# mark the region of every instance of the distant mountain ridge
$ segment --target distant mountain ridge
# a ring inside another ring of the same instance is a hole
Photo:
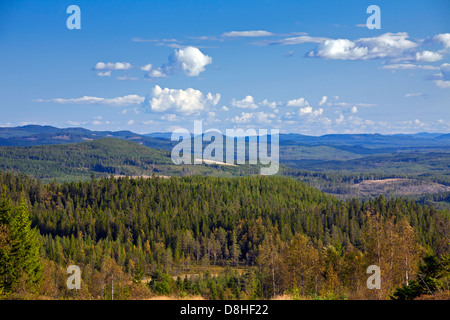
[[[345,161],[358,159],[373,155],[388,155],[407,152],[450,152],[450,134],[428,133],[423,132],[415,134],[396,134],[392,135],[372,134],[331,134],[319,136],[311,136],[295,133],[279,134],[280,156],[280,162],[289,163],[297,168],[303,168],[303,161]],[[113,138],[131,141],[150,148],[171,151],[178,141],[171,141],[172,132],[158,132],[146,134],[139,134],[129,131],[93,131],[83,128],[58,128],[50,126],[28,125],[29,126],[0,128],[0,146],[27,146],[54,145],[76,143],[105,138]],[[224,143],[228,145],[229,139],[224,139]],[[204,142],[205,147],[210,142]]]
[[[170,150],[174,144],[170,139],[166,139],[154,138],[134,133],[130,131],[93,131],[83,128],[58,128],[50,126],[29,125],[20,127],[0,127],[0,146],[25,146],[48,145],[74,143],[110,137],[120,139],[132,141],[148,147],[160,149]]]
[[[170,141],[172,132],[157,132],[145,134],[139,134],[129,131],[92,131],[81,127],[65,128],[59,128],[51,126],[30,125],[18,127],[0,127],[0,146],[27,146],[51,144],[74,143],[108,137],[112,137],[120,139],[130,140],[149,147],[165,149],[171,149],[176,142]],[[279,135],[280,145],[298,144],[317,145],[356,146],[374,148],[399,147],[405,146],[412,147],[422,146],[423,147],[450,145],[450,133],[432,133],[422,132],[415,134],[395,134],[391,135],[375,134],[330,134],[319,136],[312,136],[294,133],[282,134]]]

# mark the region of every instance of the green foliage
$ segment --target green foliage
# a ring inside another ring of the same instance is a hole
[[[149,284],[149,285],[153,292],[154,292],[159,295],[168,295],[172,293],[175,283],[173,279],[167,273],[163,273],[163,272],[159,270],[155,270],[155,271],[151,276],[151,280]]]
[[[30,213],[23,197],[18,205],[14,205],[10,199],[4,194],[0,201],[0,224],[2,241],[3,243],[0,250],[0,286],[3,294],[11,293],[21,280],[25,280],[27,289],[35,288],[38,286],[42,275],[42,264],[40,254],[41,243],[36,228],[31,228]]]
[[[192,176],[180,178],[94,178],[89,181],[44,184],[29,177],[0,172],[0,185],[5,185],[1,196],[12,199],[5,208],[15,206],[22,214],[25,202],[30,209],[32,226],[39,230],[43,256],[63,270],[70,264],[79,265],[84,271],[83,280],[90,290],[86,297],[112,298],[113,285],[116,297],[130,297],[126,281],[137,283],[151,277],[150,289],[155,293],[176,295],[197,294],[214,299],[249,299],[268,298],[296,288],[305,296],[317,295],[332,298],[331,293],[340,298],[362,286],[360,278],[366,276],[364,268],[373,255],[367,234],[370,230],[371,216],[377,214],[381,226],[386,228],[391,220],[396,225],[403,220],[411,226],[420,244],[440,254],[449,252],[445,233],[449,226],[448,213],[404,199],[387,199],[383,197],[368,201],[339,200],[305,184],[285,177],[247,177],[233,178]],[[0,240],[5,244],[0,251],[3,258],[8,254],[11,228],[7,225]],[[215,268],[226,272],[204,273]],[[310,262],[306,265],[297,262],[303,259]],[[70,292],[54,296],[70,296]],[[181,276],[177,282],[171,276]]]
[[[432,295],[441,290],[450,290],[448,282],[450,279],[450,254],[444,255],[439,259],[438,257],[432,254],[426,254],[419,265],[419,270],[416,280],[412,280],[409,284],[396,289],[394,293],[390,297],[395,300],[412,300],[422,295]]]

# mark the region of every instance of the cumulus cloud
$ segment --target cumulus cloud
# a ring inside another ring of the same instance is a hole
[[[359,47],[353,42],[347,39],[337,39],[335,40],[327,40],[322,43],[318,47],[315,51],[311,51],[306,55],[312,57],[317,57],[331,59],[337,59],[354,60],[361,59],[368,54],[368,47]]]
[[[245,123],[249,123],[253,118],[253,114],[251,113],[246,112],[242,112],[240,116],[237,115],[230,120],[235,123],[241,123],[239,124]]]
[[[377,37],[361,38],[354,41],[346,39],[329,39],[320,43],[315,50],[310,51],[307,55],[309,57],[316,57],[330,59],[353,60],[365,60],[381,58],[398,58],[404,56],[411,49],[416,48],[418,44],[408,39],[408,33],[404,32],[400,32],[398,33],[386,33]]]
[[[261,30],[252,30],[250,31],[236,31],[226,32],[222,34],[222,37],[260,37],[271,36],[274,34],[272,33],[267,31]]]
[[[189,76],[198,76],[201,72],[205,71],[206,66],[212,63],[212,58],[209,56],[202,53],[198,48],[192,46],[188,46],[184,48],[175,49],[173,53],[169,58],[169,63],[164,65],[159,68],[152,70],[152,72],[148,73],[147,76],[152,78],[157,77],[164,77],[171,74],[175,74],[181,72]]]
[[[257,109],[258,107],[258,106],[255,102],[253,97],[249,95],[246,96],[246,97],[241,100],[237,100],[233,98],[232,102],[231,100],[231,105],[234,107],[246,109]]]
[[[213,106],[217,105],[220,99],[220,94],[214,94],[209,93],[205,96],[201,91],[190,88],[185,90],[177,89],[162,88],[157,85],[152,89],[152,94],[143,101],[143,107],[149,111],[158,112],[174,111],[189,114],[206,110],[209,106],[213,105]]]
[[[203,54],[199,49],[191,46],[188,46],[187,48],[175,50],[173,57],[173,62],[172,67],[180,66],[183,71],[189,76],[197,76],[204,71],[206,66],[212,63],[212,58],[208,56]]]
[[[317,116],[322,114],[324,109],[320,108],[316,110],[312,110],[314,109],[310,106],[306,106],[299,109],[299,115],[301,116],[308,115]]]
[[[443,44],[444,48],[449,49],[450,47],[450,33],[446,33],[442,34],[439,34],[433,37],[433,41],[434,40]]]
[[[40,102],[49,102],[63,104],[99,104],[113,106],[127,106],[135,104],[139,104],[143,102],[146,98],[136,95],[127,95],[127,96],[111,98],[105,98],[89,96],[85,96],[78,98],[72,98],[66,99],[62,98],[44,99],[40,99],[34,100]]]
[[[300,107],[309,106],[308,100],[307,102],[304,98],[299,98],[297,99],[289,100],[286,105],[289,106],[296,107]]]
[[[264,99],[261,103],[262,106],[267,107],[274,109],[278,106],[278,103],[274,101],[269,101],[266,99]]]
[[[241,112],[241,114],[236,116],[231,119],[231,121],[235,123],[242,124],[248,123],[254,120],[259,123],[271,123],[272,121],[276,116],[272,113],[258,112],[253,113],[249,112]]]
[[[148,72],[152,69],[152,64],[148,64],[143,66],[142,67],[141,65],[140,70]]]
[[[146,77],[155,78],[162,78],[168,76],[159,68],[157,69],[151,70],[146,76]]]
[[[419,52],[416,53],[416,61],[421,62],[434,62],[442,60],[443,58],[442,54],[438,53],[440,52],[425,51]]]

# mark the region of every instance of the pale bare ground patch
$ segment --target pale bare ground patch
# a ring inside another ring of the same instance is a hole
[[[370,180],[365,180],[359,183],[358,185],[365,184],[387,184],[395,182],[403,182],[412,181],[412,179],[398,178],[388,178],[388,179]]]
[[[270,300],[293,300],[291,295],[283,294],[281,295],[277,295],[271,298]]]
[[[353,186],[361,193],[383,194],[387,192],[391,192],[397,194],[411,195],[416,194],[423,194],[443,192],[450,191],[450,186],[446,186],[435,182],[411,179],[401,178],[389,178],[391,179],[369,180],[365,180]]]
[[[122,175],[114,175],[115,180],[116,179],[121,178],[140,179],[138,178],[150,179],[156,177],[166,179],[172,178],[170,176],[160,175],[156,175],[152,176],[146,175],[130,176]]]
[[[165,296],[165,295],[163,296],[156,296],[145,299],[146,300],[206,300],[206,299],[198,295],[189,296],[183,297],[169,296]]]
[[[202,161],[206,164],[215,164],[229,166],[234,166],[236,167],[237,165],[229,163],[207,159],[194,159],[194,161]]]

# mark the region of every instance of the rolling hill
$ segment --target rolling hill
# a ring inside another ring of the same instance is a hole
[[[210,164],[206,163],[199,165],[174,165],[171,159],[171,153],[167,150],[149,148],[135,142],[114,138],[103,138],[95,140],[68,144],[42,145],[26,147],[0,147],[0,170],[8,172],[22,173],[47,182],[54,180],[61,181],[82,181],[89,180],[92,175],[99,176],[107,176],[111,175],[120,176],[140,176],[149,177],[153,175],[164,176],[184,176],[194,174],[216,176],[234,176],[258,173],[258,167],[249,165],[237,166],[227,166],[214,163]]]

